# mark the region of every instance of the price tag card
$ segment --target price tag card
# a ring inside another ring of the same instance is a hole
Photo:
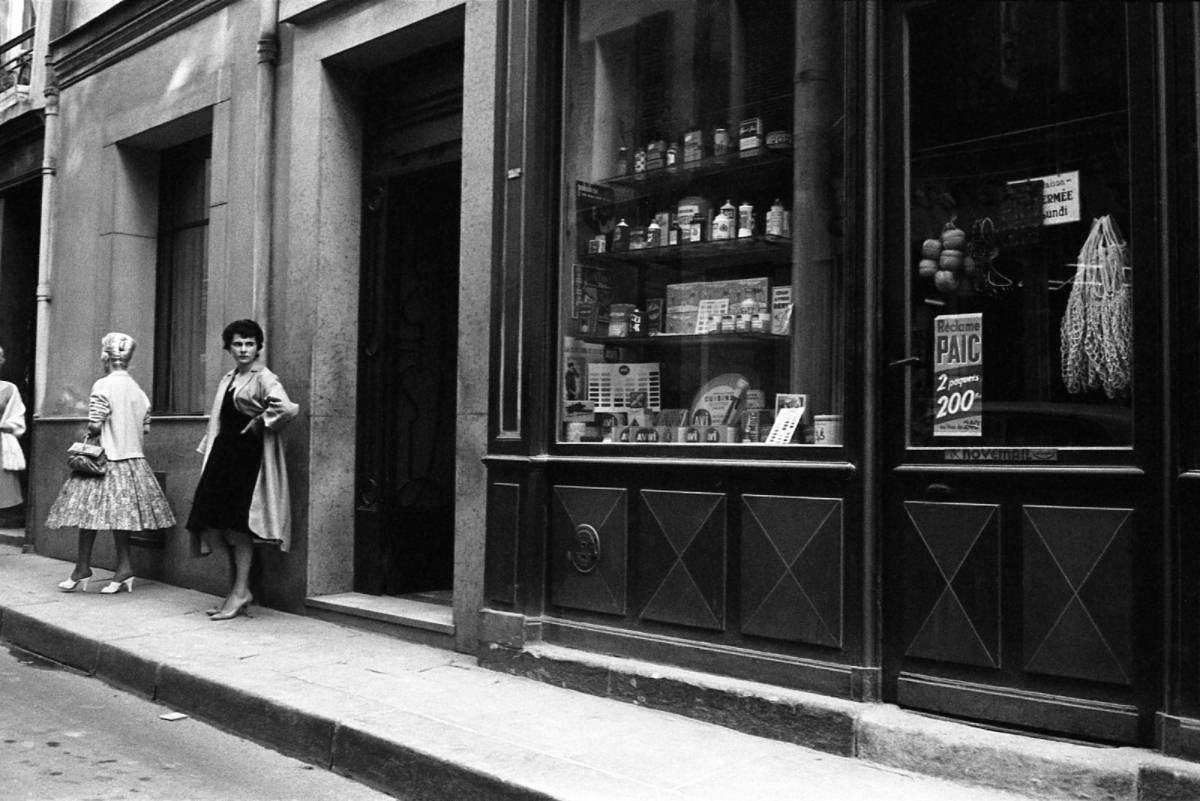
[[[695,334],[715,333],[719,327],[720,320],[728,311],[728,298],[721,298],[717,299],[700,299],[695,330]]]
[[[787,444],[791,442],[798,426],[803,418],[805,410],[803,407],[797,408],[780,408],[773,425],[764,442],[768,444]]]
[[[982,436],[983,364],[982,333],[982,313],[942,315],[934,319],[934,436]]]

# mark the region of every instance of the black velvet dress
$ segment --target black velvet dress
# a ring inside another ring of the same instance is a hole
[[[220,406],[218,434],[211,446],[205,467],[196,489],[193,504],[186,528],[191,531],[199,532],[205,529],[215,529],[250,532],[248,519],[250,507],[261,466],[263,445],[260,433],[240,433],[253,418],[240,412],[233,402],[234,385],[231,381]]]

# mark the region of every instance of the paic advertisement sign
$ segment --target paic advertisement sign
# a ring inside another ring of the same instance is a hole
[[[983,362],[982,313],[936,316],[934,323],[934,436],[982,436]]]

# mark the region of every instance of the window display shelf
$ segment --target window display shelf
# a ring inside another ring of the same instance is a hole
[[[603,345],[634,346],[648,345],[670,347],[739,345],[754,344],[782,344],[790,341],[790,336],[763,332],[726,332],[722,333],[690,334],[655,334],[644,336],[582,338],[584,342]]]
[[[578,257],[588,263],[603,265],[617,263],[621,264],[683,266],[700,271],[712,268],[726,268],[746,263],[784,264],[790,262],[792,254],[791,238],[764,235],[734,239],[673,245],[599,254],[582,254]]]
[[[781,166],[792,163],[793,147],[790,143],[782,147],[763,147],[729,153],[642,172],[610,177],[599,182],[603,186],[629,188],[639,193],[653,194],[676,187],[685,187],[700,179],[711,176],[720,176],[772,168],[778,170]]]

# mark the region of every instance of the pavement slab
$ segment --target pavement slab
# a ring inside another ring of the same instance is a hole
[[[885,704],[860,704],[762,685],[602,658],[580,669],[608,681],[617,676],[634,702],[593,695],[481,666],[474,657],[256,606],[251,616],[215,623],[202,613],[218,599],[207,594],[150,581],[136,581],[133,593],[101,596],[108,575],[100,570],[88,592],[62,593],[55,588],[71,565],[0,544],[0,638],[281,751],[338,772],[404,799],[552,799],[556,801],[755,801],[793,798],[817,801],[861,797],[879,801],[1004,801],[1090,798],[1114,801],[1179,801],[1200,798],[1198,766],[1139,749],[1109,749],[1043,741],[927,718]],[[787,738],[765,738],[636,703],[649,686],[668,686],[674,693],[723,691],[752,709],[767,704],[786,711],[771,726],[794,726]],[[824,752],[786,741],[807,738],[820,747],[849,741],[850,756]],[[547,650],[555,660],[568,658],[566,652]]]

